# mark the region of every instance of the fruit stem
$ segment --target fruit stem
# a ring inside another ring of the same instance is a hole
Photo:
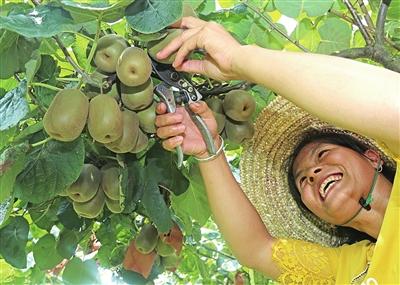
[[[36,83],[31,83],[32,86],[38,86],[42,87],[56,91],[59,91],[63,89],[54,86],[43,83],[34,82]]]
[[[62,78],[58,77],[57,79],[56,77],[56,80],[61,81],[80,81],[80,79],[78,78]]]
[[[46,143],[51,140],[53,139],[50,137],[49,137],[45,139],[36,143],[32,144],[31,145],[32,148],[42,145]]]

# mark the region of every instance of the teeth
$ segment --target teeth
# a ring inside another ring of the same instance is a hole
[[[337,181],[341,180],[342,176],[340,175],[331,175],[324,180],[320,187],[319,192],[322,198],[325,198],[327,194],[332,187]]]

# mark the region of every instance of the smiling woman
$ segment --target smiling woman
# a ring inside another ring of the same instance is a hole
[[[399,224],[399,181],[384,175],[388,169],[394,170],[399,161],[399,129],[395,127],[400,108],[397,96],[400,78],[398,74],[378,67],[328,56],[275,51],[253,46],[241,46],[219,25],[192,18],[184,18],[175,26],[186,29],[180,37],[174,40],[156,55],[161,59],[177,51],[174,67],[180,71],[204,74],[219,80],[242,79],[263,85],[280,95],[259,114],[254,127],[254,136],[245,144],[241,162],[241,185],[237,183],[222,152],[217,155],[208,155],[204,142],[184,109],[180,108],[173,114],[166,114],[166,105],[158,105],[157,135],[164,140],[163,147],[170,150],[180,145],[185,153],[197,157],[210,205],[219,228],[235,255],[241,263],[285,284],[358,284],[371,279],[380,284],[399,284],[399,231],[391,229]],[[191,104],[190,109],[202,117],[212,133],[216,147],[222,150],[223,142],[217,134],[215,120],[206,103]],[[377,239],[376,243],[367,239],[357,242],[361,238],[340,232],[336,226],[343,224]],[[201,60],[187,60],[186,56],[193,50],[200,48],[207,51],[207,56]],[[299,207],[290,193],[291,187],[300,204],[309,210]],[[337,88],[337,82],[342,82],[341,88]],[[289,187],[288,174],[293,185]],[[381,270],[384,263],[386,271]]]

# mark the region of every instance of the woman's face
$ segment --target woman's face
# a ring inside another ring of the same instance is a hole
[[[371,185],[374,173],[374,162],[378,154],[371,150],[367,150],[365,154],[361,154],[349,148],[328,143],[320,142],[312,142],[303,147],[295,159],[293,166],[293,172],[297,188],[299,191],[303,202],[315,215],[328,222],[334,224],[342,224],[352,217],[360,207],[359,202],[359,198],[367,196]]]

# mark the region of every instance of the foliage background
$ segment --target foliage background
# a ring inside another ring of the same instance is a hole
[[[181,171],[175,168],[174,155],[162,150],[156,138],[152,138],[152,148],[138,155],[109,155],[85,135],[70,144],[49,140],[43,129],[42,118],[52,99],[58,90],[90,82],[92,51],[87,57],[86,50],[89,43],[95,45],[101,33],[116,33],[139,45],[178,19],[182,13],[182,1],[143,0],[107,0],[1,1],[0,18],[0,244],[0,284],[83,283],[98,283],[100,277],[133,284],[145,284],[154,279],[156,283],[175,284],[197,283],[202,284],[266,284],[268,280],[253,270],[240,266],[231,254],[212,220],[203,185],[195,163],[189,158]],[[200,18],[221,23],[243,44],[254,44],[271,49],[330,54],[357,59],[399,71],[400,31],[400,0],[387,1],[339,0],[268,0],[228,1],[183,0],[196,10]],[[57,195],[77,179],[84,161],[108,160],[116,160],[125,170],[121,185],[126,196],[124,213],[115,214],[105,211],[101,217],[94,220],[81,218],[73,211],[70,200]],[[181,264],[175,272],[166,272],[158,262],[154,265],[150,276],[147,280],[135,272],[124,270],[121,263],[126,248],[146,218],[154,222],[160,231],[167,232],[175,221],[181,226],[185,237]],[[275,95],[259,85],[250,89],[257,103],[257,114]],[[237,177],[241,150],[240,145],[227,145],[227,152],[233,171]],[[57,248],[61,245],[70,248],[72,254],[68,262],[59,255]],[[292,23],[295,29],[287,31],[288,23]],[[61,233],[69,237],[61,239]]]

